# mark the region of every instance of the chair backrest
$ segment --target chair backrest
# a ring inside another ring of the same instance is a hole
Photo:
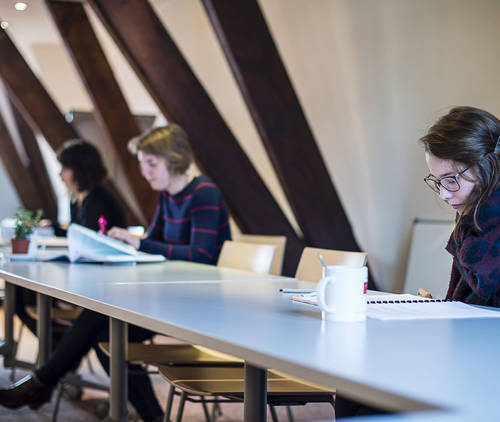
[[[362,252],[356,252],[315,248],[307,247],[303,251],[298,265],[295,277],[299,280],[316,282],[320,280],[322,276],[322,267],[317,255],[318,251],[321,253],[327,265],[365,266],[368,253]]]
[[[264,274],[269,274],[271,269],[276,249],[276,247],[272,245],[255,244],[235,241],[225,241],[218,259],[217,266],[239,269]]]
[[[277,275],[281,275],[286,244],[287,240],[286,236],[272,235],[241,234],[237,234],[239,235],[235,235],[235,240],[247,243],[265,244],[270,245],[274,245],[276,248],[270,274]]]

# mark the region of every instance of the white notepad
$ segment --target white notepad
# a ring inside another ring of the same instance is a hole
[[[467,318],[500,318],[500,312],[493,309],[487,309],[469,305],[458,301],[450,301],[439,299],[428,299],[413,295],[407,294],[390,294],[388,295],[367,295],[367,317],[382,320],[402,320],[425,319],[444,319]],[[308,294],[296,295],[292,297],[292,300],[317,306],[316,292]]]

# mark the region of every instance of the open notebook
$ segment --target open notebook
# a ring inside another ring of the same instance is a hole
[[[150,254],[138,251],[133,247],[118,240],[109,237],[77,224],[71,224],[67,230],[68,250],[51,250],[41,251],[39,254],[39,260],[68,260],[71,262],[91,262],[114,263],[147,262],[159,262],[167,260],[163,255],[158,255]]]
[[[442,299],[428,299],[409,294],[394,294],[374,295],[366,294],[367,306],[367,317],[382,320],[401,320],[424,319],[484,318],[500,318],[500,311],[473,306],[457,301],[450,301]],[[317,306],[317,299],[316,292],[306,294],[294,295],[292,300]]]

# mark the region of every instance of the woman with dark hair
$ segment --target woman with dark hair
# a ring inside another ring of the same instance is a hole
[[[466,303],[500,307],[500,120],[486,111],[471,107],[455,107],[439,119],[420,140],[425,148],[425,155],[430,174],[424,178],[426,184],[456,211],[456,224],[445,249],[454,257],[446,299],[461,301]],[[336,402],[336,418],[366,414],[383,413],[379,410],[370,408],[338,395]],[[431,298],[430,293],[420,288],[419,295]]]
[[[467,303],[500,307],[500,120],[486,111],[471,107],[456,107],[440,118],[420,140],[424,144],[426,160],[431,173],[424,179],[425,183],[456,211],[456,225],[445,249],[454,257],[450,281],[446,298],[461,301]]]
[[[124,214],[116,199],[101,185],[107,175],[100,153],[92,144],[84,140],[74,139],[66,142],[58,152],[57,157],[61,165],[60,176],[67,189],[71,199],[70,205],[71,221],[96,231],[99,229],[98,219],[102,215],[108,222],[108,226],[126,227]],[[30,317],[25,310],[26,306],[36,304],[36,297],[35,292],[16,286],[16,301],[15,312],[32,333],[36,335],[36,320]],[[67,326],[54,323],[55,344],[66,330]],[[60,236],[66,236],[66,230],[54,224],[55,233]],[[44,225],[51,224],[49,220],[43,220]]]
[[[71,196],[71,221],[97,231],[99,227],[98,221],[100,216],[104,216],[108,223],[108,227],[126,227],[124,213],[116,200],[102,185],[107,173],[98,150],[87,141],[77,139],[68,141],[58,153],[57,157],[62,166],[60,176]],[[56,234],[66,234],[60,228]]]
[[[109,341],[109,324],[108,317],[85,308],[71,326],[58,326],[59,330],[63,329],[63,336],[59,333],[57,344],[48,362],[38,369],[35,373],[24,378],[6,389],[0,389],[0,405],[15,409],[26,404],[35,409],[50,400],[53,388],[66,373],[78,366],[81,359],[93,348],[104,369],[109,373],[109,358],[97,347],[100,341]],[[58,153],[58,159],[62,166],[60,176],[71,196],[71,221],[94,230],[99,230],[99,217],[104,215],[109,227],[126,227],[124,214],[116,199],[101,185],[107,174],[98,150],[91,143],[77,139],[65,143]],[[145,422],[161,419],[162,411],[157,401],[148,375],[140,365],[130,365],[130,374],[128,378],[129,399]],[[36,321],[29,317],[25,310],[26,304],[36,304],[36,295],[32,291],[16,287],[16,313],[36,335]],[[129,324],[129,340],[134,341],[142,341],[153,337],[155,333]],[[66,231],[56,226],[56,233],[65,235]]]

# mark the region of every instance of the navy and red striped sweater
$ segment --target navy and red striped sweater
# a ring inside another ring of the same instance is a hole
[[[157,208],[146,238],[141,240],[139,250],[149,253],[164,255],[167,259],[192,261],[201,263],[216,264],[223,242],[231,239],[228,211],[220,190],[210,179],[204,176],[197,176],[180,192],[172,196],[166,191],[161,192]]]

